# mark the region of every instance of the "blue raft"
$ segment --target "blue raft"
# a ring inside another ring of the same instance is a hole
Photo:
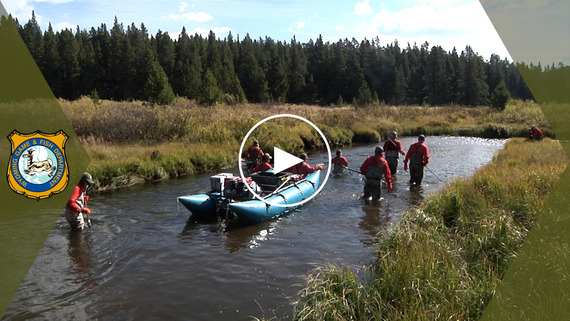
[[[208,193],[178,197],[178,201],[195,215],[204,218],[214,218],[219,216],[231,220],[235,220],[242,224],[253,224],[270,220],[285,214],[300,206],[300,203],[315,194],[319,187],[321,170],[310,174],[303,178],[289,173],[281,173],[273,174],[271,170],[267,172],[252,175],[253,184],[257,194],[261,196],[266,202],[257,199],[248,191],[241,179],[231,174],[221,174],[211,177],[212,191]]]

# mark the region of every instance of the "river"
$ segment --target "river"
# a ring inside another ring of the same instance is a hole
[[[64,217],[60,217],[4,316],[3,320],[250,320],[252,316],[288,320],[292,318],[294,300],[305,275],[317,266],[330,262],[357,269],[372,262],[376,234],[397,223],[402,212],[417,204],[430,194],[439,190],[448,182],[460,177],[467,177],[492,160],[493,155],[504,146],[505,140],[458,137],[427,137],[426,144],[430,149],[431,158],[421,188],[409,188],[409,176],[400,164],[391,194],[383,191],[382,200],[375,204],[366,204],[359,199],[364,184],[360,175],[352,172],[340,177],[330,177],[320,194],[295,212],[270,222],[224,231],[216,224],[197,223],[189,220],[190,212],[176,202],[177,196],[204,192],[208,190],[210,173],[93,195],[89,205],[93,211],[91,228],[81,233],[71,233]],[[358,169],[366,157],[373,153],[374,145],[348,147],[342,151],[353,169]],[[309,164],[327,161],[327,154],[309,155]],[[417,138],[405,137],[401,139],[405,151]],[[223,171],[238,173],[237,168]]]

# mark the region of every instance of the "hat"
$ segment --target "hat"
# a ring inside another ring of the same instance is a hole
[[[418,136],[418,140],[424,141],[425,139],[425,135],[421,134]]]
[[[259,145],[259,144],[258,140],[254,140],[253,144],[255,145]]]
[[[80,183],[85,183],[85,182],[90,185],[93,185],[94,183],[94,181],[92,179],[92,175],[90,173],[86,172],[84,172],[80,181]]]
[[[393,139],[397,138],[397,133],[396,131],[392,131],[390,134],[390,138],[394,138]]]
[[[301,153],[299,157],[300,158],[304,160],[307,160],[308,158],[307,154],[305,153]]]
[[[268,160],[272,159],[271,155],[269,153],[265,153],[262,157],[262,159],[267,160]]]
[[[336,151],[336,155],[340,155],[342,152],[343,151],[339,149]]]
[[[380,155],[384,152],[382,147],[378,146],[375,149],[375,155]]]

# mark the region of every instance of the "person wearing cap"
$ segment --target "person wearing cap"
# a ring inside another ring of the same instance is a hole
[[[373,201],[379,200],[381,195],[381,183],[383,176],[387,184],[387,191],[392,192],[392,180],[389,166],[387,162],[383,157],[383,148],[379,146],[375,147],[374,156],[369,156],[363,163],[360,168],[360,172],[366,177],[364,188],[364,193],[363,197],[366,201],[371,196]]]
[[[82,177],[75,189],[66,205],[65,214],[66,218],[69,223],[72,230],[75,231],[79,231],[83,230],[87,226],[83,217],[83,213],[86,213],[87,215],[91,215],[91,211],[90,208],[86,207],[89,196],[86,195],[88,187],[94,185],[94,182],[90,173],[84,172]]]
[[[333,174],[337,175],[343,173],[345,168],[349,166],[349,163],[347,159],[343,156],[342,157],[342,152],[340,149],[336,151],[336,157],[335,157],[330,161],[333,165],[333,171],[332,169]]]
[[[252,171],[257,165],[261,161],[262,157],[264,154],[263,150],[259,147],[259,142],[256,140],[254,140],[253,145],[249,148],[247,149],[246,154],[247,170]]]
[[[399,157],[400,155],[404,156],[406,154],[403,149],[402,144],[397,138],[397,131],[392,131],[389,136],[383,147],[385,154],[385,158],[389,165],[392,176],[396,174],[399,161]]]
[[[528,137],[531,140],[535,140],[539,141],[543,140],[544,136],[543,132],[540,129],[533,125],[529,130]]]
[[[417,185],[421,185],[423,177],[424,171],[424,167],[428,165],[430,156],[428,147],[424,144],[425,140],[425,136],[422,134],[418,136],[418,142],[411,145],[408,151],[404,160],[404,170],[408,172],[408,161],[410,161],[410,184]]]
[[[266,171],[273,168],[273,167],[270,163],[271,158],[272,158],[270,154],[269,153],[265,153],[262,157],[262,159],[261,163],[257,164],[253,170],[252,173],[261,172]]]
[[[318,170],[323,170],[324,167],[323,164],[317,164],[317,165],[313,167],[309,165],[308,160],[308,155],[305,153],[301,153],[298,157],[304,161],[293,166],[286,170],[285,171],[285,172],[289,172],[294,174],[307,175],[314,172]]]

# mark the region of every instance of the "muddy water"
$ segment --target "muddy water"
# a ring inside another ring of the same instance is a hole
[[[10,320],[249,320],[251,316],[270,318],[276,316],[283,320],[291,319],[293,309],[291,304],[305,275],[316,266],[329,262],[340,263],[356,268],[367,264],[372,260],[375,235],[398,221],[400,214],[455,178],[470,176],[477,169],[489,162],[497,151],[503,147],[505,141],[456,137],[428,137],[426,142],[432,155],[429,167],[425,172],[423,186],[411,189],[407,183],[409,176],[400,165],[392,193],[384,193],[381,202],[367,205],[359,199],[364,184],[359,174],[350,172],[342,177],[331,177],[322,192],[310,202],[291,214],[270,222],[223,232],[217,224],[201,224],[189,221],[190,213],[175,201],[177,196],[204,192],[208,187],[211,173],[93,196],[91,202],[93,227],[82,233],[71,233],[64,218],[60,217],[3,319]],[[374,151],[374,144],[343,149],[351,168],[358,169],[366,157]],[[326,160],[325,154],[309,156],[311,165]],[[406,150],[415,138],[402,138]]]

